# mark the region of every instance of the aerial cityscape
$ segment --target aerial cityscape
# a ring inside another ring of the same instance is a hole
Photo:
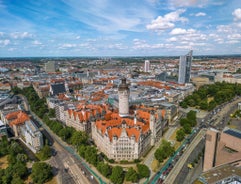
[[[0,166],[0,183],[7,184],[123,184],[139,183],[144,184],[241,184],[241,26],[241,2],[237,0],[164,0],[118,1],[102,0],[84,1],[70,0],[8,1],[0,0]]]

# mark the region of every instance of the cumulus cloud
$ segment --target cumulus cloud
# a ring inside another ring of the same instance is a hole
[[[233,17],[234,15],[234,20],[237,21],[241,21],[241,8],[237,8],[239,9],[235,9],[232,13]]]
[[[180,28],[177,28],[173,29],[170,33],[171,35],[175,35],[188,34],[192,34],[196,32],[196,30],[192,29],[186,29],[188,30]]]
[[[26,32],[21,32],[23,33],[19,32],[14,32],[16,33],[11,33],[10,36],[15,39],[20,39],[33,38],[33,34]]]
[[[206,16],[206,13],[202,12],[198,12],[200,13],[196,13],[195,16],[199,17],[202,16]]]
[[[10,40],[6,39],[4,40],[0,40],[0,45],[6,46],[10,44],[11,43]]]
[[[161,31],[175,27],[175,24],[173,23],[180,21],[180,22],[184,22],[188,21],[188,19],[184,17],[179,16],[186,11],[183,9],[179,9],[179,10],[169,13],[163,16],[158,16],[154,21],[153,19],[150,25],[149,23],[146,27],[148,30]]]

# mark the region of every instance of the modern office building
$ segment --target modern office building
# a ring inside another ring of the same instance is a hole
[[[189,83],[190,81],[191,71],[192,55],[193,51],[191,50],[188,54],[184,56],[180,56],[179,64],[179,68],[178,83],[181,84]]]
[[[144,72],[149,72],[150,70],[150,61],[149,60],[145,60],[144,68]]]

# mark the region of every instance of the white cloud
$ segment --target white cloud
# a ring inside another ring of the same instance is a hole
[[[231,26],[227,25],[221,25],[217,26],[217,32],[222,33],[231,33],[233,30]]]
[[[233,44],[240,43],[240,41],[238,40],[230,40],[225,43]]]
[[[133,42],[134,46],[133,44],[133,49],[137,50],[139,49],[143,50],[141,49],[154,49],[165,48],[169,48],[173,46],[172,44],[166,44],[162,43],[150,44],[145,41],[146,40],[134,39]]]
[[[6,39],[4,40],[0,40],[0,45],[6,46],[10,44],[11,43],[10,40]]]
[[[169,0],[169,3],[171,7],[186,7],[193,6],[202,7],[208,3],[208,0]]]
[[[121,50],[128,49],[128,47],[120,43],[115,43],[117,44],[111,44],[107,47],[110,49],[114,49]]]
[[[77,47],[77,45],[76,44],[64,43],[65,44],[61,44],[59,48],[62,49],[69,49]]]
[[[236,39],[241,39],[241,34],[232,34],[227,36],[228,39],[233,39],[231,40]]]
[[[178,41],[177,37],[172,37],[166,40],[169,42],[174,42]]]
[[[206,16],[206,13],[202,12],[198,12],[200,13],[196,13],[195,16],[199,17],[200,16]]]
[[[241,8],[237,8],[239,9],[235,9],[232,13],[233,17],[234,15],[234,20],[237,21],[241,21]]]
[[[19,32],[14,32],[16,33],[11,33],[10,36],[15,39],[22,39],[29,38],[33,38],[33,34],[26,32],[21,32],[23,33]]]
[[[16,48],[9,48],[8,51],[12,51],[16,50]]]
[[[174,29],[169,33],[172,35],[188,34],[192,34],[196,32],[196,30],[192,29],[186,29],[188,30],[180,28],[176,28]]]
[[[188,19],[184,17],[179,16],[186,11],[184,9],[180,9],[178,10],[167,14],[162,17],[163,16],[159,16],[154,20],[152,20],[151,24],[149,24],[145,27],[149,30],[160,31],[168,29],[175,27],[175,24],[173,23],[180,21],[180,22],[184,22],[188,21]]]
[[[35,39],[32,43],[35,45],[42,45],[42,43],[40,41],[36,40]]]
[[[76,36],[76,39],[80,39],[80,36]]]

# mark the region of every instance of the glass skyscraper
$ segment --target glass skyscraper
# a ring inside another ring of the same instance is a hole
[[[178,83],[181,84],[189,83],[190,82],[191,70],[192,55],[193,51],[191,50],[188,54],[184,56],[180,56],[179,64],[179,68]]]

